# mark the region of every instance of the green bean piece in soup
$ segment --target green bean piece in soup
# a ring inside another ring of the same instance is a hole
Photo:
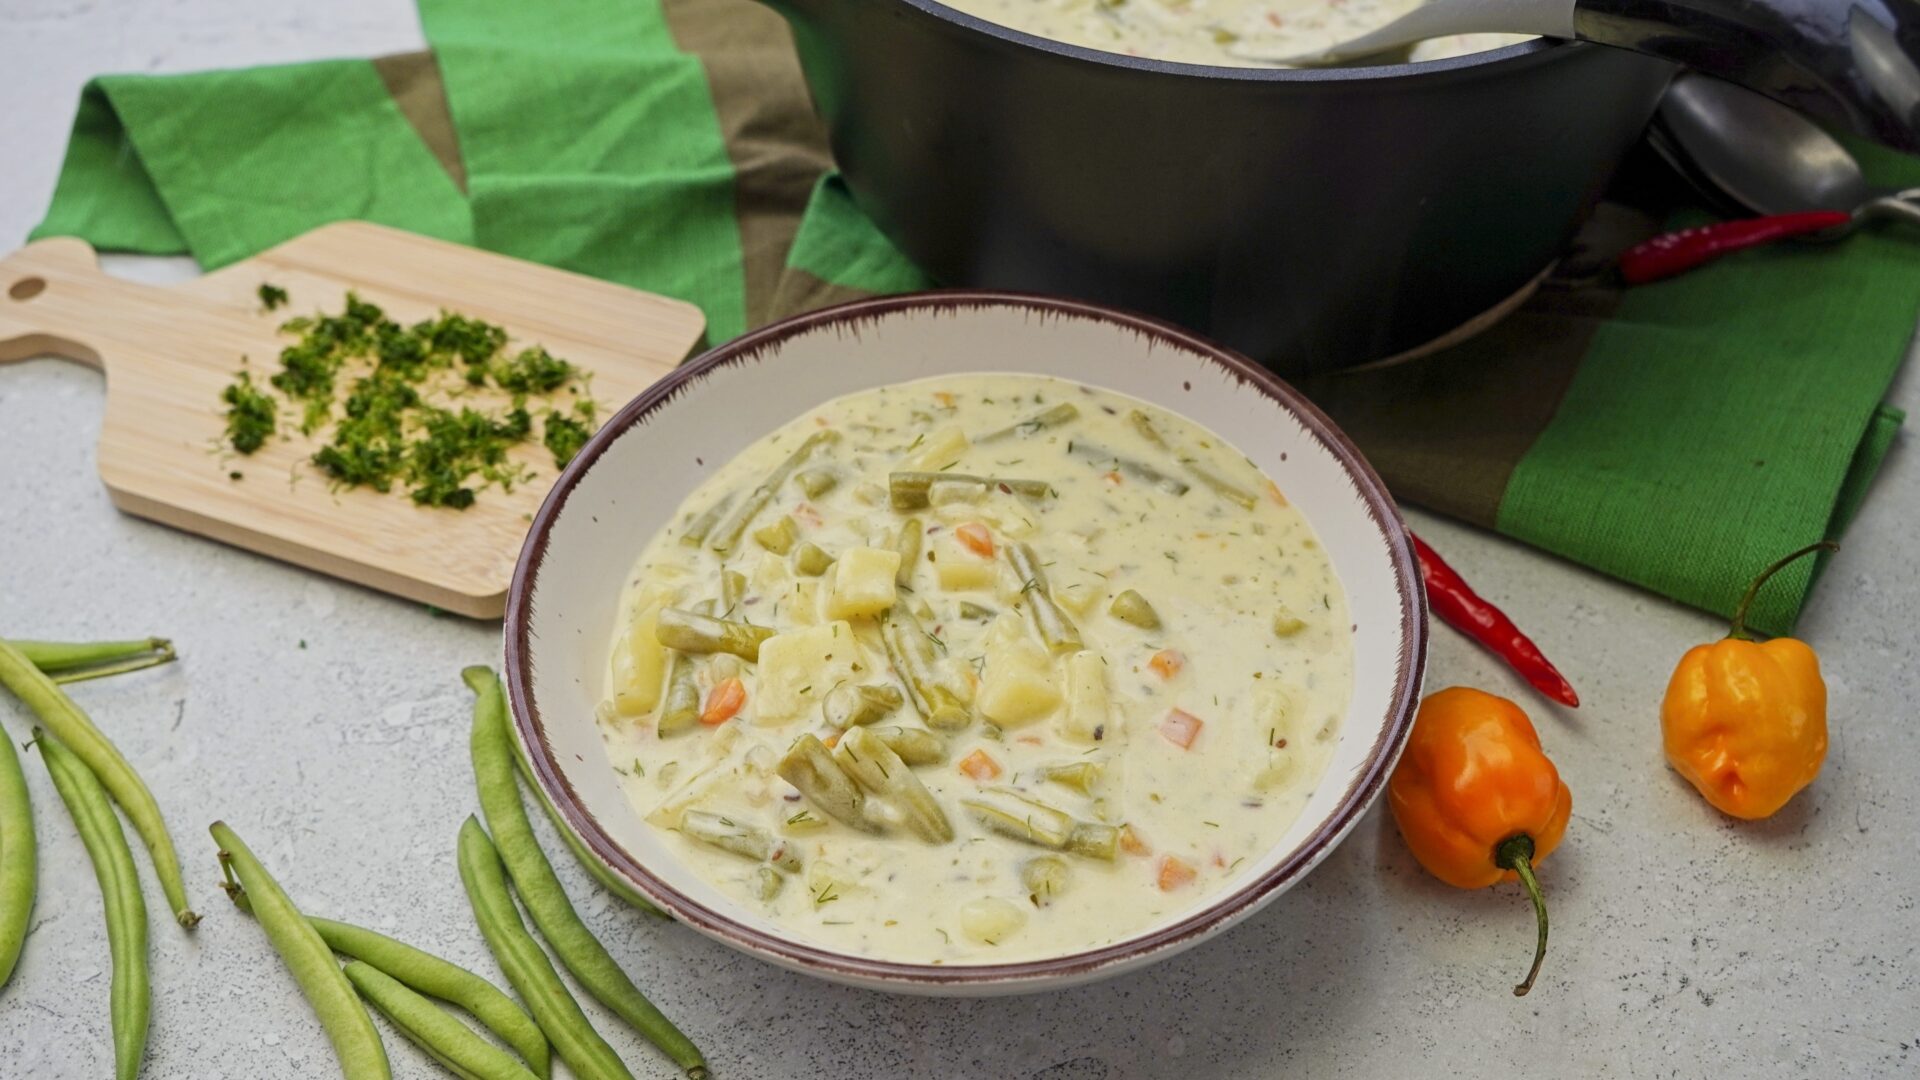
[[[638,552],[610,619],[599,734],[615,784],[678,867],[792,938],[832,952],[917,964],[999,964],[1078,953],[1138,936],[1241,884],[1288,832],[1328,768],[1353,691],[1353,643],[1345,591],[1310,524],[1256,461],[1223,437],[1171,411],[1098,388],[1036,375],[965,374],[878,387],[814,405],[716,466]],[[679,542],[685,524],[723,502],[731,506],[704,545]],[[751,542],[713,544],[740,524]],[[726,708],[706,707],[724,684]]]

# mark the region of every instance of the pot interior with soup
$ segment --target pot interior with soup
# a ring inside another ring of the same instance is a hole
[[[629,802],[687,867],[738,903],[813,945],[875,959],[932,964],[996,963],[1072,954],[1131,936],[1228,888],[1281,839],[1323,774],[1352,690],[1353,652],[1345,594],[1308,522],[1246,457],[1194,422],[1130,398],[1061,379],[982,373],[893,385],[830,400],[761,439],[702,483],[642,551],[626,583],[610,654],[599,730]]]
[[[1217,66],[1278,67],[1285,58],[1311,53],[1375,30],[1418,6],[1419,0],[942,0],[952,8],[1016,30],[1075,45],[1153,59]],[[1528,39],[1524,34],[1470,34],[1431,39],[1414,47],[1410,60],[1430,60],[1488,50]]]

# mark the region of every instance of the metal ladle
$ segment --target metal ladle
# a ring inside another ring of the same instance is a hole
[[[1661,103],[1648,142],[1688,180],[1714,201],[1760,216],[1721,222],[1655,237],[1623,253],[1618,263],[1622,278],[1632,285],[1671,276],[1735,251],[1791,237],[1837,240],[1873,220],[1920,222],[1920,189],[1897,191],[1871,188],[1858,161],[1823,129],[1795,111],[1730,83],[1687,72],[1675,79]]]

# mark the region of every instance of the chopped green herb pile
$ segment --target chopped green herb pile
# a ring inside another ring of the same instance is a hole
[[[249,454],[257,450],[276,429],[277,408],[272,397],[254,386],[250,372],[242,370],[234,383],[225,388],[221,398],[228,404],[226,429],[228,442],[240,453]]]
[[[578,452],[593,430],[596,405],[582,393],[583,372],[535,344],[508,355],[505,329],[451,311],[406,327],[351,292],[341,313],[294,317],[281,325],[281,332],[298,338],[280,352],[281,370],[267,381],[301,409],[300,432],[311,435],[329,427],[327,442],[312,455],[310,462],[340,485],[390,491],[398,482],[417,504],[463,509],[474,504],[477,490],[493,484],[506,489],[529,475],[525,467],[508,459],[508,451],[534,436],[529,398],[547,396],[571,385],[578,397],[570,411],[544,410],[541,441],[561,468]],[[253,454],[276,430],[277,402],[243,371],[222,394],[227,405],[227,442],[241,454]],[[448,400],[490,386],[511,396],[508,407],[494,412]],[[263,283],[259,296],[269,310],[287,302],[286,291]]]

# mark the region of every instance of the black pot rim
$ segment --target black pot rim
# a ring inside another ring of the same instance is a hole
[[[1027,48],[1098,65],[1161,75],[1233,82],[1276,83],[1382,82],[1392,80],[1421,80],[1479,67],[1531,58],[1543,62],[1601,47],[1582,42],[1540,38],[1461,56],[1411,63],[1357,67],[1301,68],[1243,67],[1206,65],[1138,57],[1062,42],[998,24],[933,0],[899,0],[906,5],[957,28],[991,37],[1016,47]]]

